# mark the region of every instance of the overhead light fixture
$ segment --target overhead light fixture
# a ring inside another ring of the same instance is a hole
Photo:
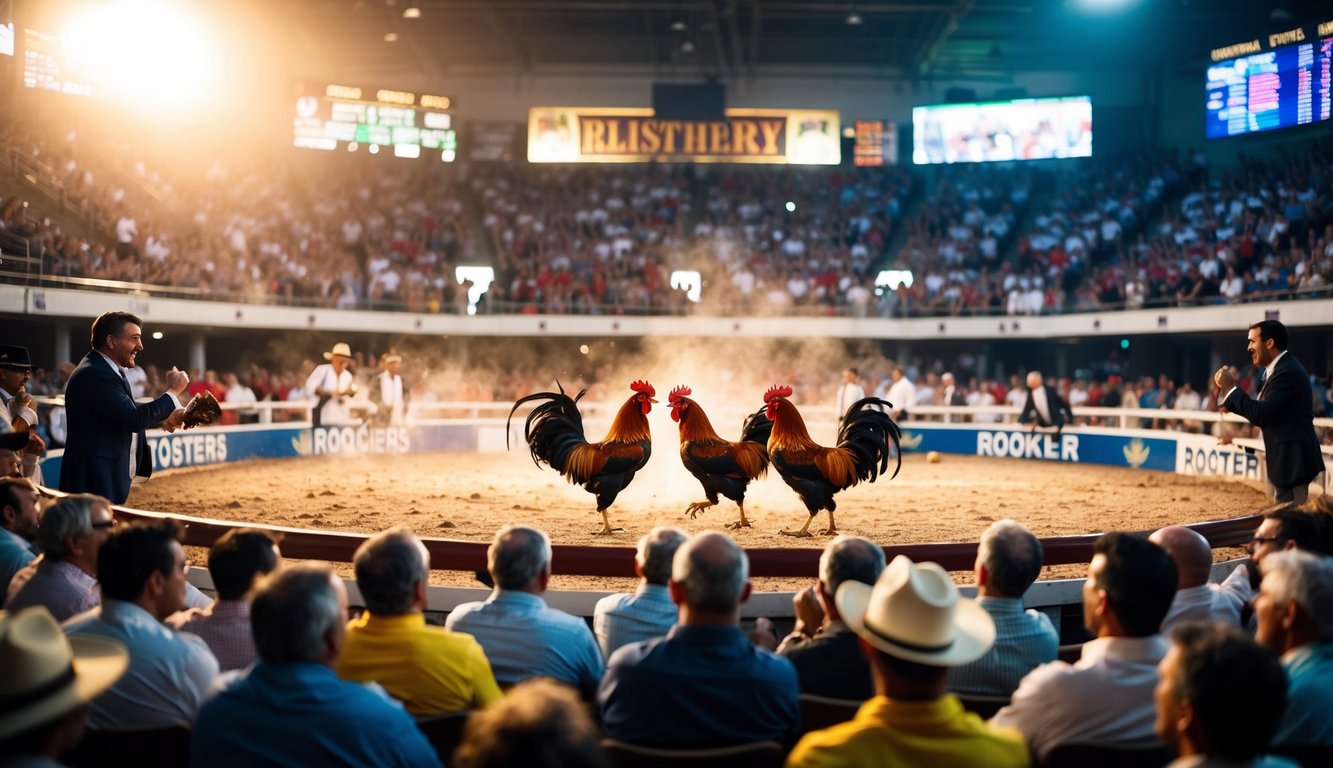
[[[397,33],[389,32],[384,35],[384,42],[389,43],[393,43],[398,41],[399,37]]]
[[[421,17],[421,12],[420,7],[412,6],[404,9],[402,16],[408,19],[416,19]]]
[[[681,43],[680,49],[682,53],[690,54],[694,52],[695,48],[694,43],[690,40],[687,39]]]
[[[1270,13],[1270,21],[1276,23],[1284,23],[1290,21],[1292,18],[1290,11],[1286,8],[1285,4],[1274,7]]]
[[[685,21],[681,19],[676,19],[671,22],[670,29],[673,31],[678,32],[682,32],[686,30],[687,26]]]
[[[862,24],[863,20],[862,16],[857,11],[851,11],[845,19],[846,24],[854,26]]]

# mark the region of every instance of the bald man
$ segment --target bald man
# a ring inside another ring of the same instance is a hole
[[[1167,526],[1156,531],[1148,538],[1164,549],[1175,563],[1177,570],[1177,590],[1170,608],[1162,623],[1161,634],[1169,636],[1174,626],[1191,621],[1218,621],[1230,627],[1240,627],[1241,604],[1233,595],[1208,582],[1213,561],[1210,544],[1200,533],[1184,526]]]

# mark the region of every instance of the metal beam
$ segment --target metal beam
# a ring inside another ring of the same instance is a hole
[[[923,45],[915,59],[909,67],[909,71],[918,74],[923,75],[928,73],[934,59],[945,42],[957,29],[962,20],[971,12],[975,4],[974,0],[960,0],[957,4],[950,10],[938,32]]]

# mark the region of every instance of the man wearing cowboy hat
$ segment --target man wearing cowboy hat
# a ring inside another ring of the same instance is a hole
[[[33,766],[56,765],[55,760],[76,745],[83,733],[88,713],[88,703],[123,675],[128,666],[128,655],[123,646],[111,640],[93,637],[66,637],[50,614],[43,607],[33,607],[17,612],[0,612],[0,668],[7,670],[0,680],[0,720],[0,757],[6,764]]]
[[[947,572],[936,563],[916,564],[901,554],[891,562],[873,586],[848,580],[839,587],[834,600],[845,624],[859,637],[861,649],[870,661],[876,696],[864,704],[852,721],[806,735],[789,755],[788,767],[822,766],[946,765],[952,768],[1029,766],[1029,754],[1018,733],[992,728],[965,709],[946,689],[949,669],[982,657],[995,640],[995,626],[989,615],[974,601],[960,597]]]
[[[39,484],[43,482],[38,459],[45,450],[46,444],[37,433],[38,419],[33,399],[25,385],[31,374],[32,368],[28,350],[24,347],[0,345],[0,433],[14,432],[27,434],[25,445],[15,449],[21,456],[23,463],[23,474]]]
[[[305,382],[304,391],[306,395],[318,398],[318,403],[312,412],[312,422],[314,427],[344,424],[350,422],[350,411],[346,400],[355,394],[356,388],[350,366],[352,354],[348,343],[340,342],[334,345],[331,351],[322,354],[327,363],[316,366]]]
[[[382,372],[373,379],[369,398],[376,408],[371,421],[377,426],[403,426],[405,422],[406,405],[409,393],[400,374],[403,357],[392,350],[381,357]]]

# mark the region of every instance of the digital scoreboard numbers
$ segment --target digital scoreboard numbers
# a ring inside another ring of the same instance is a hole
[[[898,161],[897,122],[873,120],[859,120],[854,123],[853,163],[858,167],[880,167],[886,165],[896,165]]]
[[[457,160],[458,142],[451,115],[447,111],[453,104],[448,97],[382,89],[376,90],[340,85],[328,85],[314,92],[298,84],[294,125],[294,147],[330,151],[343,148],[353,151],[365,146],[370,153],[377,153],[381,147],[390,149],[396,157],[417,158],[428,154],[448,163]]]
[[[1206,69],[1206,137],[1221,138],[1310,124],[1330,120],[1330,64],[1333,59],[1333,22],[1324,22],[1313,28],[1298,28],[1217,49],[1212,52],[1213,64]]]

